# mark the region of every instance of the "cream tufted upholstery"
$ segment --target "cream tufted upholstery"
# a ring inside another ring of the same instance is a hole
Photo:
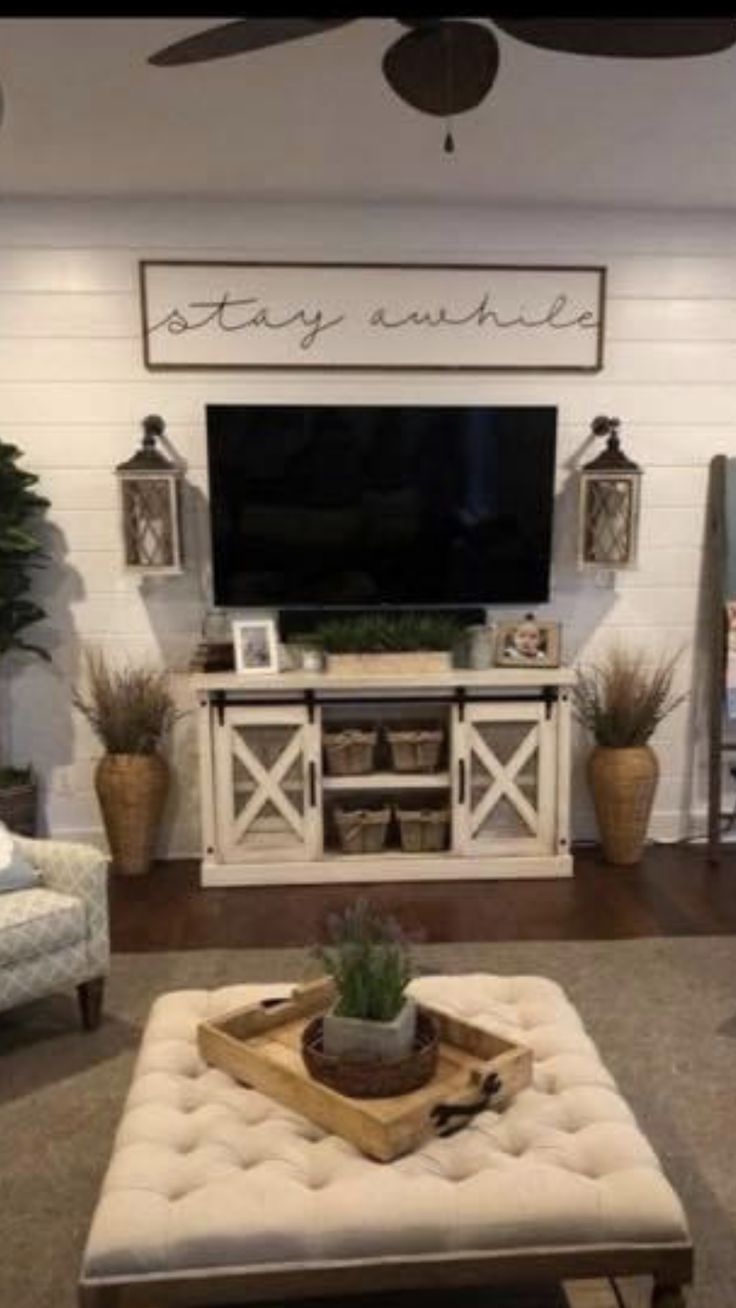
[[[391,1165],[370,1161],[349,1144],[201,1061],[195,1043],[197,1022],[261,998],[290,992],[291,986],[233,986],[210,992],[195,989],[164,995],[154,1004],[84,1257],[83,1279],[135,1278],[205,1269],[254,1269],[263,1264],[284,1265],[522,1249],[679,1244],[689,1239],[682,1207],[570,1003],[556,984],[542,978],[477,975],[423,978],[411,986],[416,997],[526,1043],[534,1052],[533,1083],[501,1114],[487,1110],[457,1136],[433,1140]]]

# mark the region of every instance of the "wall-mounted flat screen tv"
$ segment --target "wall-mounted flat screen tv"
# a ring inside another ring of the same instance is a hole
[[[536,603],[548,599],[557,417],[555,407],[387,405],[242,405],[209,405],[206,409],[214,600],[218,606],[293,608],[450,607]]]

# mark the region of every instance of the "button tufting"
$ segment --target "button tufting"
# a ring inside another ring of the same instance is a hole
[[[504,1152],[513,1157],[520,1157],[527,1152],[527,1145],[524,1143],[511,1143],[505,1148]]]
[[[404,1257],[425,1251],[461,1253],[475,1249],[480,1228],[488,1245],[503,1252],[516,1222],[535,1244],[592,1245],[683,1241],[687,1233],[676,1205],[670,1202],[658,1164],[605,1075],[593,1046],[583,1047],[575,1013],[547,983],[525,978],[486,978],[422,979],[417,993],[491,1031],[498,1029],[534,1049],[534,1084],[500,1113],[488,1111],[454,1140],[431,1141],[389,1167],[362,1157],[357,1148],[213,1070],[203,1071],[194,1054],[197,1006],[190,998],[164,997],[157,1010],[157,1029],[145,1035],[148,1072],[137,1073],[85,1260],[86,1274],[139,1279],[142,1265],[177,1276],[190,1265],[193,1240],[223,1251],[226,1264],[241,1267],[254,1256],[307,1266],[327,1259]],[[225,990],[212,1011],[223,1012],[251,998]],[[121,1242],[116,1225],[120,1211],[132,1218]],[[172,1040],[185,1015],[193,1017],[185,1038]],[[325,1198],[313,1204],[305,1195],[325,1190]]]

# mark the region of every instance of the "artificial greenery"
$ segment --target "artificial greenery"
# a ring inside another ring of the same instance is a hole
[[[316,645],[331,653],[359,653],[451,650],[462,633],[461,623],[442,615],[405,613],[399,614],[375,614],[329,619],[317,624],[311,633],[294,638],[297,644]]]
[[[687,697],[683,694],[676,695],[671,691],[680,650],[670,656],[662,656],[655,664],[648,664],[645,650],[628,651],[615,645],[599,664],[579,668],[573,692],[574,715],[590,731],[597,745],[613,748],[637,747],[646,744],[661,721]]]
[[[45,555],[41,542],[34,529],[35,521],[50,502],[31,489],[39,481],[37,476],[18,467],[17,462],[22,452],[13,445],[0,441],[0,657],[13,650],[32,652],[48,660],[50,656],[43,647],[27,640],[23,632],[46,616],[44,610],[28,597],[31,586],[31,570],[43,562]]]
[[[175,708],[166,673],[149,667],[129,665],[111,668],[103,652],[92,649],[85,652],[89,696],[85,697],[78,689],[73,692],[73,703],[86,718],[109,754],[153,754],[181,714]]]
[[[398,924],[393,918],[383,917],[364,899],[360,899],[342,914],[329,914],[327,920],[329,944],[316,946],[314,953],[334,980],[337,992],[335,1015],[366,1020],[389,1022],[395,1018],[405,1002],[404,990],[411,977],[412,968],[408,947]]]

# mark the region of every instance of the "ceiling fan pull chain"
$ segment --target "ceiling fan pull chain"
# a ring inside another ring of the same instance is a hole
[[[448,109],[446,121],[446,134],[444,140],[444,152],[448,154],[454,153],[455,145],[452,128],[453,122],[452,107],[454,102],[453,91],[453,57],[452,40],[448,29],[444,29],[445,64],[447,103]]]

